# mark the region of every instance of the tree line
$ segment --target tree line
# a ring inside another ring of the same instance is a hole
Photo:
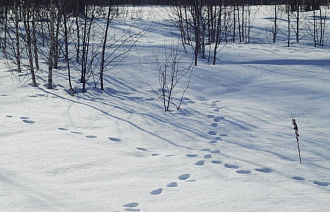
[[[36,73],[44,71],[40,69],[40,62],[48,65],[48,75],[47,84],[49,89],[53,89],[53,70],[59,68],[59,64],[66,66],[68,73],[70,93],[74,94],[74,89],[71,82],[71,72],[75,71],[79,73],[83,92],[86,92],[86,84],[89,80],[94,82],[95,86],[100,85],[101,89],[104,90],[104,74],[108,71],[122,63],[126,54],[143,33],[142,30],[132,32],[130,27],[124,34],[118,35],[117,32],[110,28],[110,24],[119,16],[125,14],[118,6],[109,1],[87,1],[75,0],[71,1],[65,0],[15,0],[12,2],[2,0],[0,10],[0,45],[5,61],[10,65],[14,64],[16,71],[20,73],[29,73],[34,87],[38,85]],[[106,20],[106,22],[97,22],[98,19]]]
[[[75,93],[71,83],[71,72],[75,71],[79,73],[84,93],[86,89],[86,82],[90,80],[104,89],[104,74],[112,68],[120,65],[136,41],[143,35],[142,31],[133,33],[129,28],[125,33],[118,36],[109,25],[120,16],[125,14],[123,4],[138,5],[145,5],[149,4],[168,5],[168,13],[171,18],[170,25],[177,28],[178,36],[186,53],[192,50],[194,57],[194,65],[198,64],[198,59],[207,59],[208,63],[216,64],[218,54],[222,47],[228,43],[250,43],[255,14],[252,10],[252,4],[269,4],[271,9],[270,27],[267,29],[272,36],[272,42],[277,42],[279,33],[287,33],[287,41],[288,47],[293,42],[291,34],[295,34],[294,42],[299,42],[303,36],[301,32],[302,28],[313,40],[314,46],[323,46],[325,42],[325,32],[328,16],[327,12],[328,0],[187,0],[143,0],[139,1],[119,0],[20,0],[10,1],[0,0],[0,47],[8,64],[14,64],[18,72],[28,71],[31,77],[33,86],[37,86],[37,80],[36,73],[40,71],[40,61],[48,65],[48,88],[53,88],[53,69],[57,69],[60,63],[65,64],[68,73],[70,92]],[[312,11],[312,16],[304,17],[303,12]],[[106,21],[101,23],[96,21],[101,18]],[[283,22],[287,28],[283,31]],[[302,27],[303,19],[307,20]]]
[[[197,65],[199,58],[207,59],[209,63],[215,64],[217,59],[217,55],[221,48],[228,43],[249,43],[251,40],[251,33],[256,12],[256,10],[252,11],[252,7],[253,3],[259,3],[268,4],[269,12],[270,27],[266,28],[272,35],[272,43],[277,42],[279,33],[286,34],[288,47],[294,42],[299,43],[302,38],[309,37],[313,40],[314,46],[324,46],[325,42],[325,34],[327,26],[329,1],[323,0],[281,0],[265,1],[223,0],[193,0],[189,1],[181,0],[177,0],[175,4],[171,5],[171,12],[172,24],[177,27],[180,33],[181,42],[186,52],[189,47],[193,49],[195,57],[195,65]],[[294,35],[295,39],[291,39]]]

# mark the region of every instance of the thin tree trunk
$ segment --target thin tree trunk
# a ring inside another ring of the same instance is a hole
[[[19,31],[19,21],[18,8],[19,0],[14,0],[14,7],[15,23],[15,30],[16,46],[16,54],[15,54],[17,66],[18,72],[21,72],[21,61],[20,48]]]
[[[299,34],[300,28],[299,30],[300,24],[300,5],[298,0],[297,3],[297,15],[296,30],[297,30],[296,35],[296,42],[299,43]]]
[[[53,67],[54,49],[54,34],[55,26],[54,28],[55,22],[54,24],[55,18],[55,4],[54,0],[50,0],[50,5],[51,9],[50,14],[50,40],[49,53],[49,57],[48,74],[48,89],[52,89],[53,88],[52,83],[53,85]]]
[[[5,32],[4,36],[4,40],[3,44],[4,42],[3,46],[5,50],[6,48],[7,39],[8,27],[8,14],[9,16],[8,11],[8,6],[6,2],[5,7],[5,13],[4,11],[5,15],[5,24],[4,29],[5,27],[4,32],[5,30],[4,34]]]
[[[274,26],[273,39],[273,43],[277,42],[276,41],[277,33],[277,18],[278,20],[277,13],[277,0],[275,0],[274,11]]]
[[[35,7],[36,2],[33,0],[31,4],[33,5],[31,5],[32,15],[32,22],[31,20],[32,26],[32,35],[34,51],[34,55],[36,71],[39,71],[39,65],[38,50],[36,34],[35,17],[35,13],[36,9]]]
[[[68,42],[68,37],[67,20],[67,15],[65,7],[63,0],[61,0],[63,13],[64,23],[64,31],[65,49],[65,58],[67,65],[68,73],[69,85],[70,89],[70,93],[73,97],[74,94],[74,91],[72,87],[71,78],[70,63],[69,59]]]
[[[290,47],[290,5],[288,2],[287,7],[287,32],[288,30],[287,34],[288,32],[287,39],[287,46]],[[289,3],[289,0],[288,1]]]
[[[103,44],[101,58],[101,64],[100,76],[101,86],[101,90],[104,90],[104,82],[103,78],[104,70],[105,54],[106,45],[107,43],[108,31],[110,23],[110,18],[112,5],[112,1],[110,0],[108,11],[107,18],[107,22],[105,32]]]
[[[317,45],[316,30],[316,13],[314,9],[313,11],[313,32],[314,46],[315,48]]]
[[[34,69],[33,59],[32,46],[31,38],[29,20],[30,22],[30,13],[29,11],[30,5],[27,5],[27,2],[26,5],[24,5],[23,13],[24,25],[26,37],[26,44],[28,52],[28,56],[29,60],[30,70],[32,78],[32,83],[33,87],[37,87],[36,79]]]
[[[233,33],[232,42],[235,43],[236,31],[236,0],[234,1],[233,10]]]
[[[59,52],[59,47],[60,47],[59,43],[59,39],[60,23],[61,16],[59,13],[58,16],[56,26],[56,33],[54,37],[54,68],[56,69],[58,68]]]
[[[80,34],[79,19],[79,4],[77,1],[76,10],[77,13],[76,18],[76,23],[77,39],[77,45],[76,58],[76,62],[79,62],[80,52]]]
[[[216,63],[217,50],[219,45],[221,41],[221,36],[220,38],[222,31],[221,19],[222,13],[222,0],[221,0],[219,4],[220,4],[219,7],[217,22],[215,40],[215,44],[213,58],[213,65],[217,64]]]
[[[198,62],[198,55],[200,48],[200,29],[199,14],[199,10],[198,8],[199,4],[199,0],[195,0],[195,5],[194,10],[195,8],[194,21],[195,38],[195,48],[194,52],[195,60],[195,66],[197,66]]]

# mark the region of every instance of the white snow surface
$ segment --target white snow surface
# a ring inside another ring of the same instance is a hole
[[[35,88],[31,87],[29,77],[10,71],[2,62],[0,77],[0,211],[209,211],[310,211],[327,212],[330,207],[330,71],[329,47],[316,48],[306,44],[295,44],[288,49],[284,41],[273,44],[255,43],[247,44],[228,44],[220,51],[218,64],[213,66],[201,59],[199,65],[193,68],[191,81],[180,110],[164,113],[161,102],[153,91],[159,89],[157,66],[154,53],[161,55],[171,41],[178,41],[164,24],[160,10],[153,8],[153,15],[148,14],[140,20],[143,26],[151,25],[149,31],[138,41],[121,66],[106,73],[106,88],[103,92],[90,81],[87,93],[78,92],[74,97],[67,93],[68,86],[65,66],[55,71],[54,78],[55,90],[46,89],[47,71],[37,73],[39,86]],[[300,165],[294,131],[291,119],[293,114],[299,127],[302,161]],[[254,22],[268,24],[261,13]],[[75,87],[80,87],[79,76],[75,75]],[[265,31],[257,33],[260,39],[264,38]]]

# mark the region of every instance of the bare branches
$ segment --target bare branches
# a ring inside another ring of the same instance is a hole
[[[298,127],[296,123],[296,119],[292,116],[291,115],[292,120],[292,124],[293,124],[296,137],[298,151],[300,162],[301,163],[302,163],[300,151],[299,140],[299,136]]]
[[[157,64],[158,76],[159,84],[160,88],[156,94],[163,104],[165,112],[169,111],[170,105],[174,105],[178,111],[181,106],[184,96],[189,86],[192,73],[192,67],[193,61],[189,65],[180,62],[184,57],[179,54],[178,45],[171,44],[170,51],[171,52],[167,52],[165,47],[165,60],[162,64],[157,55],[154,54]],[[179,95],[179,97],[175,96]],[[180,88],[176,87],[182,87]]]

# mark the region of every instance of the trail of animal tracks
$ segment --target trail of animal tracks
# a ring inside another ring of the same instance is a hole
[[[151,30],[139,41],[127,57],[126,62],[106,76],[106,90],[102,92],[90,83],[86,94],[79,93],[72,97],[66,93],[66,70],[57,70],[54,79],[56,86],[54,90],[47,90],[41,81],[38,88],[33,88],[25,82],[24,77],[9,71],[1,64],[0,81],[0,211],[316,211],[329,211],[330,187],[330,121],[329,105],[330,101],[329,48],[317,49],[302,45],[290,48],[283,48],[282,44],[231,44],[223,48],[221,59],[216,67],[201,63],[198,67],[194,67],[190,86],[185,96],[181,110],[164,113],[161,103],[153,91],[158,89],[157,67],[153,66],[154,57],[149,48],[164,49],[164,39],[171,40],[161,21],[152,23],[160,32],[155,33]],[[299,128],[301,147],[302,165],[299,161],[291,115],[295,116]],[[142,70],[137,68],[139,63],[138,58],[148,60],[141,64]]]

